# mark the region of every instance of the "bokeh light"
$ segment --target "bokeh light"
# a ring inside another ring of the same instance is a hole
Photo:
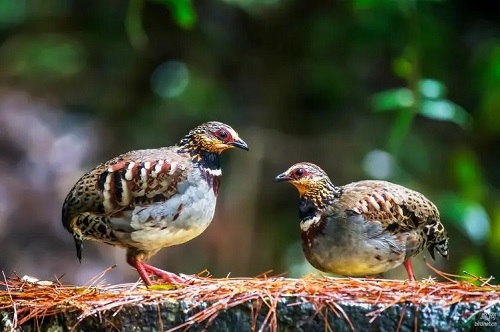
[[[183,93],[188,86],[190,77],[187,67],[184,63],[177,61],[168,61],[158,66],[154,71],[151,77],[151,85],[154,92],[161,97],[166,98],[172,98],[177,97]]]

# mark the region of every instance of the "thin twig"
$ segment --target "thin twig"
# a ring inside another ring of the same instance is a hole
[[[106,285],[104,277],[111,267],[98,274],[81,287],[62,284],[58,278],[53,282],[14,276],[0,281],[0,309],[9,310],[14,314],[14,329],[31,320],[38,325],[43,318],[63,312],[78,312],[77,323],[90,316],[99,317],[104,320],[114,317],[126,306],[138,304],[158,306],[166,301],[182,301],[190,308],[187,320],[169,331],[187,330],[198,324],[211,325],[221,312],[244,304],[249,306],[254,331],[261,330],[278,331],[278,323],[277,305],[283,301],[288,307],[309,303],[311,307],[311,319],[328,319],[329,312],[345,319],[346,325],[353,331],[354,326],[345,311],[344,303],[363,303],[376,307],[373,311],[367,314],[371,323],[384,311],[394,305],[404,303],[413,303],[417,306],[424,303],[435,303],[444,307],[459,302],[469,301],[479,304],[478,312],[488,308],[492,305],[500,303],[500,287],[490,284],[492,278],[483,278],[469,274],[458,276],[441,272],[431,266],[429,267],[448,282],[437,282],[431,279],[414,282],[395,280],[314,277],[308,276],[298,279],[286,278],[282,276],[270,276],[266,273],[258,278],[208,278],[209,272],[205,271],[195,276],[190,276],[190,284],[177,286],[161,285],[147,289],[140,283]],[[267,311],[263,321],[259,321],[259,314],[263,310]],[[398,322],[398,327],[403,326],[404,312]],[[204,309],[198,309],[203,302]],[[479,281],[481,285],[474,285]],[[191,313],[194,308],[197,312]]]

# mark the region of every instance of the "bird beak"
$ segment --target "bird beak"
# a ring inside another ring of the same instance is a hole
[[[278,175],[274,178],[275,183],[276,182],[283,182],[292,180],[292,178],[285,173],[282,173]]]
[[[245,143],[242,139],[238,138],[238,139],[233,141],[227,144],[229,145],[240,148],[247,151],[249,150],[249,148],[246,142]]]

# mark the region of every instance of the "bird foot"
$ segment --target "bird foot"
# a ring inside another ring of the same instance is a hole
[[[154,275],[158,277],[163,281],[167,283],[176,284],[186,284],[187,280],[184,279],[179,276],[178,275],[171,272],[165,271],[155,267],[148,264],[142,264],[142,265],[145,271],[146,272],[150,274]]]
[[[128,257],[127,262],[136,269],[141,278],[146,286],[151,286],[152,282],[149,275],[153,275],[160,278],[162,280],[167,283],[176,284],[187,284],[188,281],[173,273],[162,270],[150,265],[143,262],[132,257]]]

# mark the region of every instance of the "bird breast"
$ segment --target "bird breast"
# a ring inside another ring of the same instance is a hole
[[[201,234],[210,224],[214,215],[216,203],[216,195],[210,183],[202,179],[203,174],[197,168],[186,180],[177,185],[177,193],[165,201],[136,207],[122,218],[116,218],[112,221],[116,226],[127,218],[132,231],[117,235],[126,244],[145,251],[155,251],[165,247],[181,244],[190,240]]]

